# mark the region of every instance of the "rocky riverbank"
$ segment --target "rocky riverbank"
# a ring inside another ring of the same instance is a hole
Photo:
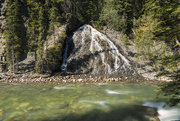
[[[53,75],[46,74],[48,75],[34,74],[3,74],[0,79],[0,82],[3,83],[23,83],[27,84],[36,83],[100,83],[117,82],[142,82],[155,83],[160,82],[162,81],[154,80],[149,80],[151,79],[141,77],[137,78],[130,78],[122,76],[123,77],[112,77],[105,75],[89,75],[85,74],[77,75],[66,75],[58,73],[57,73]]]

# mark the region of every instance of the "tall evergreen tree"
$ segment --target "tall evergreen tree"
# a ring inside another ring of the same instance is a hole
[[[43,45],[46,35],[47,37],[48,23],[47,12],[45,8],[45,1],[38,1],[38,0],[33,2],[31,1],[27,1],[27,3],[29,11],[29,18],[28,33],[27,33],[29,40],[29,47],[30,51],[34,52],[35,54],[35,58],[36,72],[41,73],[42,73],[43,67]]]
[[[31,1],[33,0],[28,0],[27,2],[28,10],[29,18],[27,30],[28,44],[29,50],[36,53],[36,51],[38,47],[38,36],[39,32],[38,30],[39,26],[38,22],[39,10],[39,4],[36,2]],[[36,55],[35,53],[35,60],[37,60]]]
[[[6,44],[6,52],[8,65],[12,66],[13,68],[13,73],[14,71],[14,63],[18,61],[19,59],[20,53],[22,53],[24,52],[22,43],[23,39],[22,33],[23,29],[22,22],[23,24],[22,20],[21,5],[21,1],[19,0],[6,0],[7,5],[6,22],[6,26],[4,34],[5,34]]]
[[[174,106],[179,104],[180,102],[180,71],[179,67],[180,63],[180,54],[175,54],[177,55],[167,56],[162,59],[161,60],[161,64],[164,65],[171,67],[173,67],[173,69],[171,70],[159,73],[158,76],[164,76],[164,75],[171,78],[173,80],[172,82],[164,83],[160,85],[159,84],[158,90],[158,94],[164,94],[162,95],[166,96],[166,105],[170,106]]]
[[[38,31],[39,31],[38,40],[38,60],[36,64],[36,72],[41,73],[43,72],[43,45],[47,35],[47,29],[48,31],[47,27],[46,14],[45,14],[46,12],[44,7],[45,7],[43,3],[40,7],[38,21],[39,26]]]
[[[180,9],[179,0],[151,0],[144,6],[146,7],[146,11],[149,12],[150,10],[150,14],[153,14],[155,19],[157,20],[157,23],[154,30],[155,39],[158,40],[165,41],[174,52],[175,50],[173,49],[178,48],[180,48],[179,40],[180,38]],[[159,73],[158,76],[160,76],[164,75],[169,77],[174,81],[172,82],[166,83],[159,86],[159,92],[167,97],[167,104],[171,106],[178,105],[176,104],[180,103],[180,96],[179,98],[180,92],[180,71],[179,67],[180,63],[180,52],[177,51],[171,55],[169,55],[159,59],[161,64],[165,67],[168,68],[168,71]]]
[[[54,27],[57,26],[61,25],[63,11],[61,6],[64,0],[58,0],[60,1],[54,0],[48,0],[50,1],[46,1],[46,5],[44,5],[48,7],[48,12],[49,26],[49,33],[52,33],[54,31]]]
[[[135,2],[132,0],[104,0],[105,4],[102,11],[100,19],[102,22],[113,27],[114,29],[119,30],[123,30],[128,33],[131,29],[133,26],[133,22],[132,22],[136,14],[137,17],[137,13],[135,13],[135,9],[134,4]]]

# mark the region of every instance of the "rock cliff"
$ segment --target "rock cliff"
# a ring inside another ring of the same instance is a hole
[[[3,43],[6,41],[3,39],[3,35],[2,35],[4,30],[5,24],[5,11],[6,3],[4,3],[4,0],[1,0],[0,5],[0,72],[2,72],[4,68],[4,64],[3,63],[5,60],[4,51],[5,49],[5,45]]]
[[[74,34],[68,38],[67,38],[66,42],[66,46],[65,50],[63,63],[61,67],[62,71],[67,72],[82,74],[92,74],[97,75],[101,74],[112,75],[119,75],[117,76],[123,75],[127,75],[136,76],[137,74],[130,62],[120,51],[118,47],[104,34],[101,33],[89,25],[84,25],[74,32]]]

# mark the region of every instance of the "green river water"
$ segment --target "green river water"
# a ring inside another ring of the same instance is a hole
[[[105,84],[101,83],[91,84],[65,84],[67,85],[59,84],[34,84],[30,85],[20,84],[6,84],[0,83],[0,121],[148,121],[150,117],[158,116],[161,121],[165,121],[178,120],[180,117],[180,106],[175,107],[171,108],[163,108],[163,98],[157,98],[155,90],[157,86],[152,84],[128,83],[111,83]],[[149,109],[145,109],[146,106],[153,107],[157,109],[156,113]]]

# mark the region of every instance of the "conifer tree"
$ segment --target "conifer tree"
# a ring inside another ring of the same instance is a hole
[[[158,91],[159,96],[160,94],[166,96],[166,105],[170,106],[174,106],[179,104],[180,102],[180,71],[179,67],[180,63],[180,54],[175,54],[177,55],[167,56],[161,59],[161,64],[164,65],[171,67],[173,67],[173,69],[171,70],[159,73],[157,76],[164,76],[164,75],[171,78],[173,80],[172,82],[164,83],[160,85],[159,84]]]
[[[174,52],[175,47],[176,48],[180,48],[179,42],[180,34],[180,9],[179,0],[165,0],[167,1],[161,0],[151,0],[144,6],[146,7],[146,11],[149,12],[150,10],[150,14],[153,14],[155,19],[158,21],[154,29],[154,35],[156,40],[158,40],[165,41]],[[174,81],[160,85],[158,90],[159,92],[167,97],[166,103],[171,106],[178,105],[176,104],[180,103],[180,96],[179,98],[180,92],[180,71],[179,67],[180,63],[180,52],[177,51],[177,52],[172,55],[167,55],[164,57],[159,59],[160,62],[163,66],[164,67],[168,68],[168,71],[162,72],[157,75],[158,76],[165,76],[169,77]]]
[[[38,36],[39,32],[38,30],[39,26],[38,21],[39,8],[39,4],[35,2],[31,1],[33,0],[28,0],[27,2],[28,10],[29,18],[27,30],[28,43],[29,51],[33,52],[35,53],[35,61],[37,61],[37,57],[36,56],[37,56],[36,52],[38,47]]]
[[[49,23],[49,33],[53,32],[54,31],[54,27],[57,26],[59,26],[61,24],[62,14],[63,12],[61,6],[63,0],[58,0],[60,1],[54,0],[50,0],[52,1],[48,1],[46,2],[46,6],[50,7],[49,8],[48,13],[49,14],[48,18],[50,22]]]
[[[47,32],[47,23],[45,14],[46,12],[44,7],[46,7],[42,4],[40,7],[38,21],[39,26],[38,31],[39,31],[38,42],[38,52],[37,50],[38,54],[38,60],[36,64],[36,72],[41,73],[43,72],[43,45],[46,38]]]
[[[7,61],[8,65],[13,67],[13,73],[14,71],[14,63],[18,61],[19,59],[20,53],[22,53],[24,52],[22,43],[23,39],[22,34],[23,29],[22,25],[23,21],[22,23],[21,5],[21,1],[19,0],[6,0],[7,5],[6,22],[5,33],[4,31],[6,41],[5,46],[6,44],[6,51]]]
[[[102,11],[101,15],[100,20],[104,22],[105,24],[110,25],[115,29],[118,30],[124,30],[125,32],[129,32],[129,31],[133,26],[132,19],[133,21],[134,15],[134,9],[135,9],[133,5],[133,0],[104,0],[105,4]]]
[[[102,9],[101,16],[100,14],[100,19],[101,23],[103,23],[105,25],[110,26],[116,30],[120,30],[120,29],[124,28],[124,18],[118,15],[118,11],[116,7],[115,9],[115,4],[114,0],[104,0],[104,7]]]
[[[49,24],[45,21],[45,11],[44,4],[46,3],[41,3],[42,1],[33,2],[31,1],[27,1],[27,5],[29,6],[29,18],[28,33],[27,33],[29,40],[29,47],[30,51],[34,52],[35,54],[35,68],[37,73],[42,73],[43,65],[43,59],[42,61],[43,55],[43,45],[45,37],[45,33],[47,32],[47,26],[45,25]]]

